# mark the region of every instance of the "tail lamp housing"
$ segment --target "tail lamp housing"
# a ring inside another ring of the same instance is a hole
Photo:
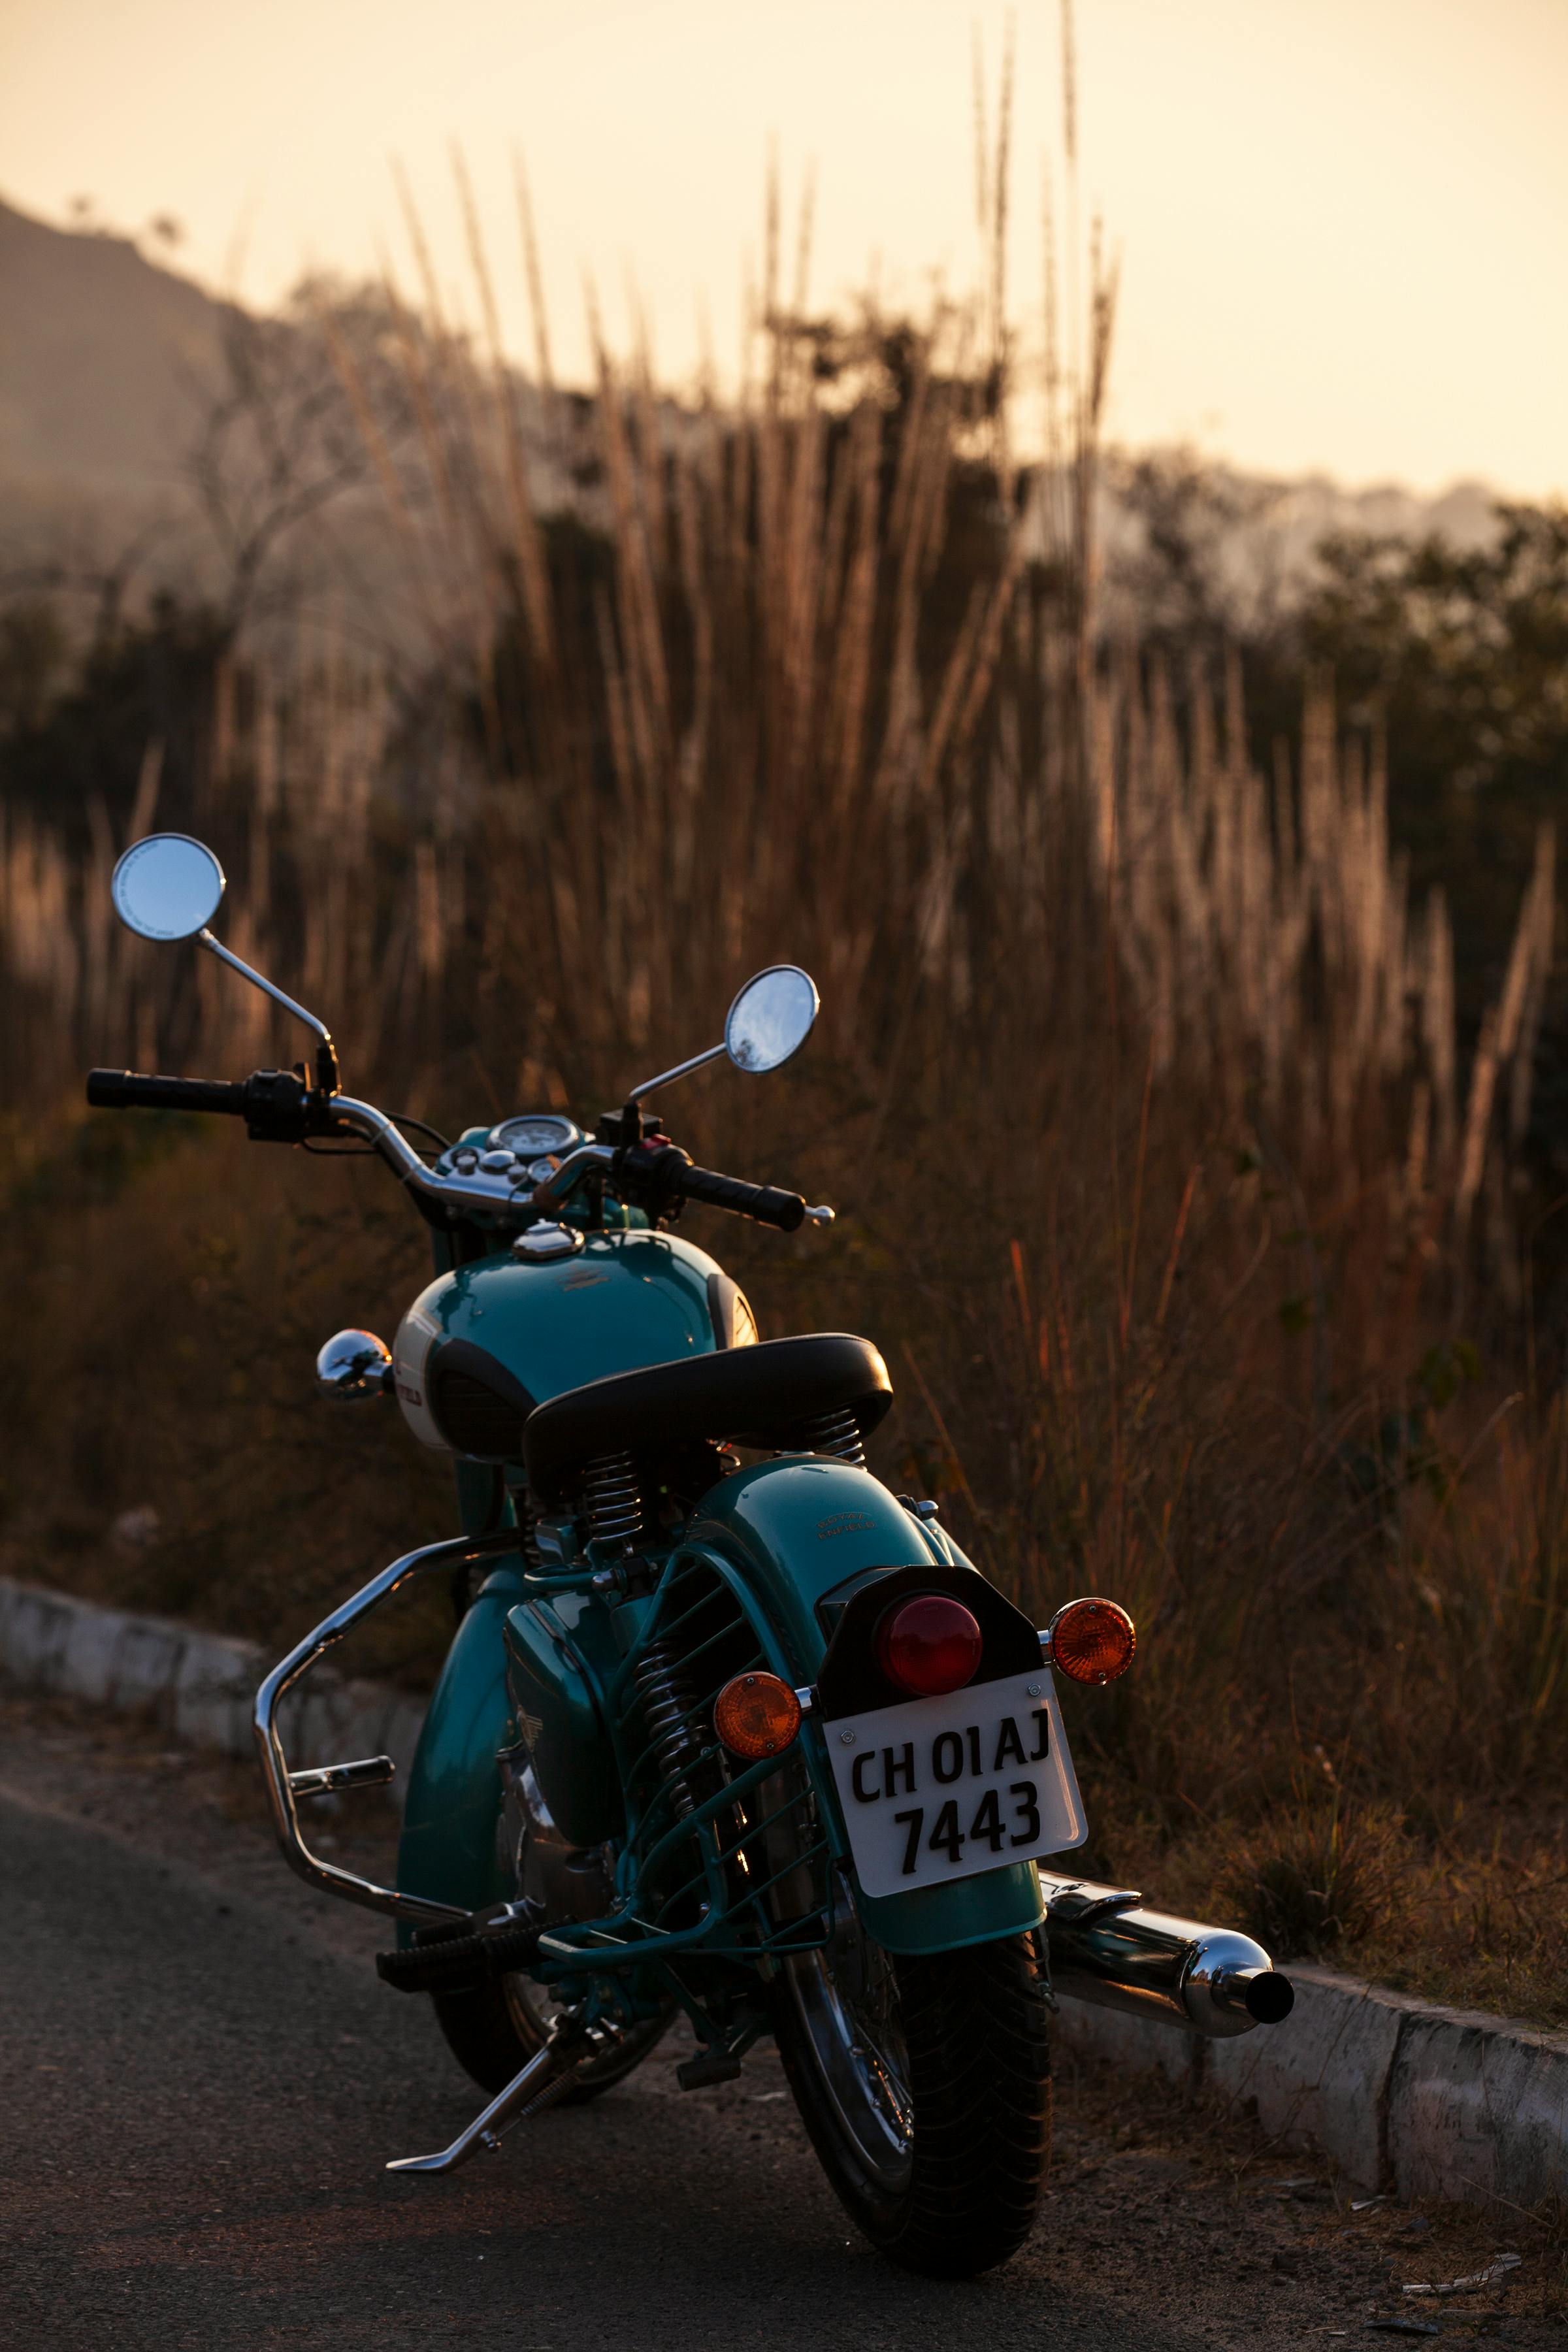
[[[931,1696],[956,1690],[972,1681],[981,1664],[984,1642],[978,1620],[963,1603],[950,1594],[932,1592],[914,1595],[891,1606],[878,1623],[875,1639],[877,1663],[889,1682],[912,1696]]]

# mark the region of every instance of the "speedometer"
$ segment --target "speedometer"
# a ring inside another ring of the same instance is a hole
[[[559,1114],[519,1115],[505,1121],[490,1131],[490,1147],[510,1150],[524,1160],[568,1151],[582,1140],[581,1131],[572,1120]]]

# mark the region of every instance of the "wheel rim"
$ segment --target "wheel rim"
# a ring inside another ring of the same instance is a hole
[[[907,2187],[912,2167],[913,2103],[892,1961],[862,1930],[847,1890],[838,1885],[830,1941],[825,1948],[795,1956],[787,1966],[790,1990],[818,2076],[842,2137],[871,2183],[884,2194],[898,2195]]]

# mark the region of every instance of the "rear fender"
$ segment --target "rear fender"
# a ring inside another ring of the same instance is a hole
[[[945,1533],[920,1520],[867,1471],[815,1455],[777,1459],[731,1475],[710,1491],[687,1533],[686,1548],[706,1550],[749,1595],[761,1618],[776,1668],[796,1685],[815,1682],[828,1640],[818,1605],[863,1570],[940,1563],[976,1571]],[[1032,1930],[1045,1918],[1038,1875],[1033,1863],[1004,1866],[953,1884],[879,1897],[858,1896],[860,1916],[868,1932],[889,1951],[912,1954],[953,1949]],[[802,1734],[836,1852],[847,1856],[847,1843],[821,1725],[808,1720]]]

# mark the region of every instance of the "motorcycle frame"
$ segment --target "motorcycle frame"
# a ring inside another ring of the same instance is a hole
[[[711,1541],[679,1540],[648,1561],[654,1574],[642,1621],[613,1674],[602,1677],[579,1652],[574,1664],[588,1677],[627,1812],[617,1844],[615,1906],[597,1919],[555,1923],[540,1937],[536,1979],[567,1987],[585,1977],[663,1969],[669,1960],[698,1957],[767,1969],[782,1958],[826,1945],[832,1936],[833,1874],[849,1866],[847,1840],[819,1727],[807,1713],[793,1748],[744,1768],[677,1819],[670,1814],[668,1780],[659,1775],[646,1804],[634,1795],[648,1748],[632,1746],[637,1667],[664,1633],[685,1575],[704,1572],[724,1587],[757,1646],[757,1664],[794,1684],[796,1670],[754,1580]],[[279,1843],[291,1867],[321,1890],[395,1918],[404,1940],[415,1927],[468,1922],[479,1900],[469,1905],[378,1885],[311,1853],[300,1824],[299,1796],[391,1779],[390,1759],[325,1767],[291,1768],[278,1725],[279,1705],[351,1629],[419,1577],[489,1561],[510,1570],[496,1602],[592,1593],[593,1556],[565,1573],[522,1573],[517,1528],[510,1527],[428,1545],[397,1559],[310,1633],[267,1677],[257,1695],[254,1726]],[[858,1900],[872,1931],[899,1949],[953,1948],[1037,1925],[1043,1915],[1033,1865],[1015,1865],[942,1889],[940,1907],[927,1895]],[[776,1925],[763,1900],[779,1880],[802,1868],[820,1870],[823,1898],[816,1912]],[[727,1829],[723,1819],[795,1759],[805,1783],[762,1817]],[[811,1832],[773,1872],[750,1875],[759,1845],[774,1823],[795,1812],[812,1822]],[[468,1722],[472,1759],[498,1768],[507,1724],[480,1707]],[[661,1864],[695,1840],[699,1861],[676,1885],[651,1895]],[[700,1917],[689,1926],[661,1928],[658,1919],[689,1895],[700,1900]],[[712,1737],[684,1760],[686,1773],[702,1773],[724,1752]],[[700,1696],[694,1715],[710,1720],[714,1691]],[[413,1785],[419,1789],[426,1743],[423,1737]],[[737,1894],[734,1879],[743,1866],[749,1883]],[[501,1629],[491,1623],[485,1638],[499,1643]],[[477,1610],[491,1596],[481,1587]]]
[[[657,1826],[669,1784],[661,1782],[647,1808],[630,1812],[618,1859],[616,1909],[598,1920],[561,1923],[540,1939],[540,1980],[644,1967],[700,1948],[709,1956],[749,1962],[817,1948],[828,1940],[831,1923],[825,1913],[773,1932],[761,1901],[778,1879],[817,1860],[839,1860],[844,1845],[829,1778],[817,1757],[803,1749],[808,1787],[726,1842],[717,1832],[718,1819],[781,1769],[789,1755],[764,1759],[731,1778],[678,1821]],[[285,1857],[302,1878],[328,1893],[414,1926],[465,1922],[464,1907],[368,1880],[311,1853],[300,1824],[297,1798],[337,1787],[368,1786],[393,1777],[391,1759],[379,1758],[337,1766],[290,1768],[278,1723],[279,1704],[353,1628],[420,1576],[517,1554],[517,1529],[505,1528],[487,1536],[446,1539],[400,1557],[324,1620],[263,1680],[252,1717],[277,1833]],[[641,1757],[632,1752],[624,1732],[638,1664],[660,1634],[683,1560],[699,1563],[723,1580],[762,1644],[769,1671],[786,1672],[788,1664],[730,1565],[707,1549],[681,1547],[663,1561],[645,1619],[613,1685],[603,1692],[622,1790],[633,1789]],[[725,1872],[747,1846],[810,1796],[829,1829],[733,1901]],[[700,1884],[706,1902],[699,1923],[680,1931],[658,1930],[637,1916],[646,1890],[665,1858],[695,1834],[701,1857],[699,1870],[658,1898],[663,1912]],[[589,1570],[577,1574],[529,1579],[541,1593],[586,1591]],[[700,1772],[724,1752],[715,1739],[688,1759],[687,1771]],[[742,1919],[759,1932],[742,1941]]]
[[[673,1818],[670,1781],[660,1778],[647,1804],[638,1808],[633,1794],[652,1743],[635,1749],[626,1728],[635,1709],[636,1676],[651,1646],[665,1637],[683,1572],[705,1570],[725,1585],[759,1646],[755,1665],[788,1680],[793,1666],[732,1566],[707,1546],[676,1545],[660,1564],[642,1622],[616,1674],[594,1693],[601,1705],[628,1817],[617,1857],[616,1909],[599,1920],[554,1926],[540,1938],[540,1954],[551,1975],[584,1969],[633,1969],[689,1952],[751,1964],[824,1946],[832,1933],[826,1901],[814,1918],[774,1927],[762,1899],[779,1880],[821,1861],[826,1870],[843,1858],[846,1848],[835,1795],[806,1722],[794,1748],[741,1770],[680,1818]],[[810,1800],[816,1806],[816,1833],[768,1876],[748,1884],[737,1901],[731,1873],[738,1864],[749,1870],[745,1849]],[[698,1869],[657,1897],[659,1916],[701,1888],[702,1917],[685,1929],[662,1929],[640,1916],[662,1864],[694,1835],[700,1857]],[[720,1818],[787,1766],[794,1756],[805,1768],[806,1786],[726,1843]],[[721,1742],[711,1738],[684,1760],[684,1772],[699,1775],[724,1756]],[[581,1575],[528,1580],[535,1588],[583,1591],[588,1580]],[[694,1713],[709,1720],[718,1687],[700,1696]]]

